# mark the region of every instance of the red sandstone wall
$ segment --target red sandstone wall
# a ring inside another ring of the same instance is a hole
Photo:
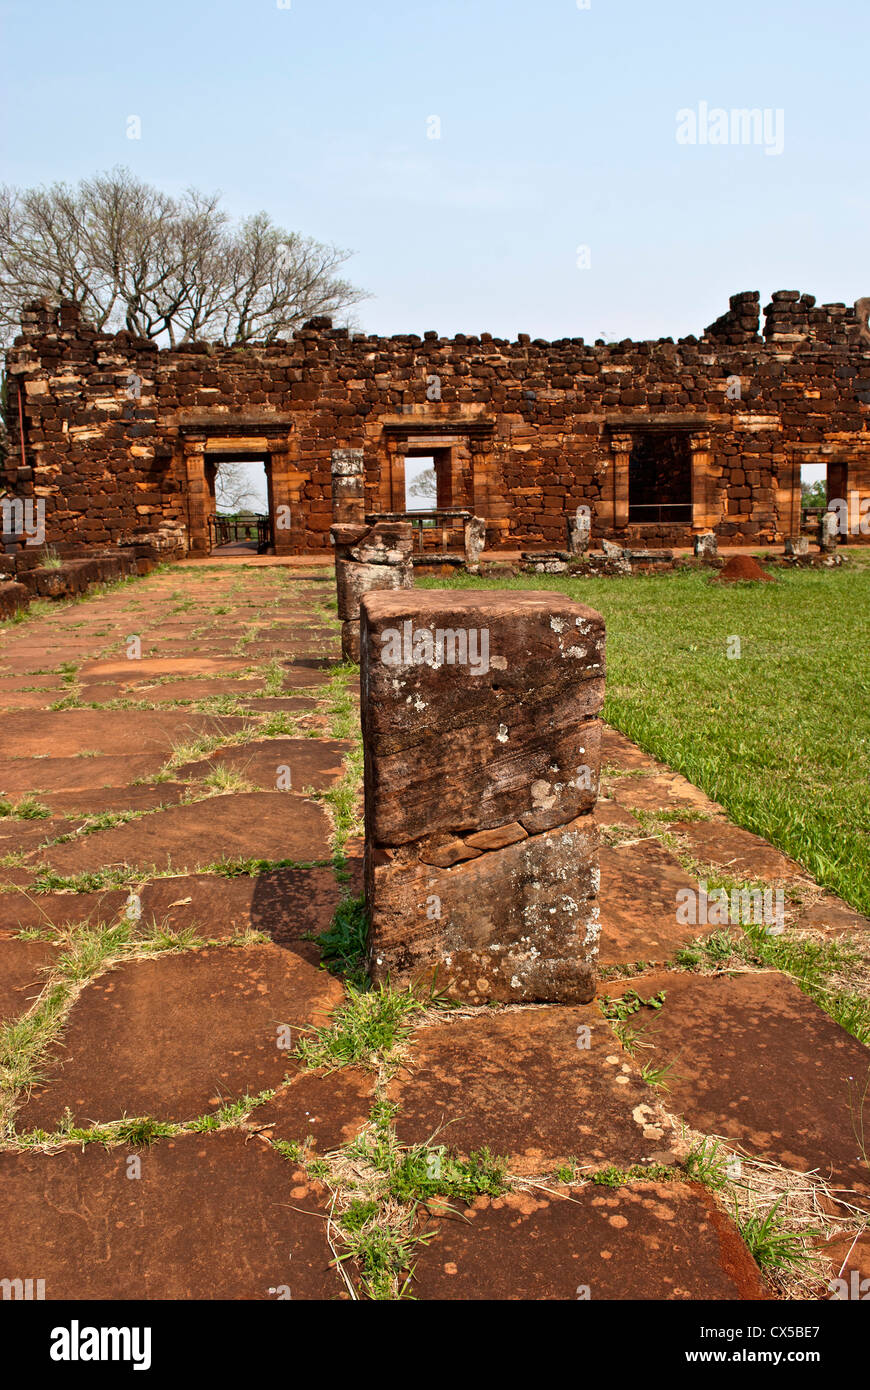
[[[246,438],[268,432],[277,503],[290,500],[295,524],[279,543],[284,550],[327,549],[331,510],[331,450],[339,446],[365,449],[367,507],[384,511],[401,504],[389,461],[403,454],[402,433],[442,424],[445,434],[469,436],[456,450],[456,479],[469,482],[469,495],[453,500],[488,517],[490,544],[518,547],[563,545],[565,512],[584,502],[593,506],[593,534],[662,543],[686,542],[692,527],[665,525],[616,531],[622,482],[613,439],[645,421],[710,432],[702,470],[706,512],[724,544],[768,540],[798,530],[800,462],[847,461],[850,485],[870,494],[870,352],[860,344],[854,312],[842,306],[815,307],[811,297],[783,291],[766,310],[765,338],[758,336],[758,295],[740,295],[701,339],[588,345],[581,339],[541,341],[406,335],[385,339],[333,330],[317,320],[290,342],[231,349],[200,344],[164,351],[124,333],[107,337],[79,323],[75,306],[30,306],[23,316],[24,332],[8,355],[14,439],[5,477],[10,492],[46,498],[48,541],[96,545],[151,536],[184,543],[208,506],[207,494],[197,498],[187,454],[197,426],[203,440],[229,426]],[[24,403],[25,459],[21,458],[15,413],[20,384]],[[436,376],[441,399],[429,399]]]

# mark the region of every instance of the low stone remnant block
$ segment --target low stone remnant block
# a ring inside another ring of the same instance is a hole
[[[335,557],[338,615],[342,622],[342,654],[346,661],[359,662],[359,608],[361,596],[368,591],[406,589],[413,587],[413,569],[411,558],[413,535],[411,523],[395,522],[379,522],[372,525],[361,523],[337,523],[331,527],[331,535],[335,548]]]
[[[30,591],[22,584],[5,577],[0,584],[0,619],[5,619],[11,617],[20,609],[27,606],[30,600]]]
[[[716,558],[718,554],[718,544],[716,535],[712,530],[694,535],[694,553],[697,558],[707,559]]]
[[[630,563],[649,564],[670,564],[674,559],[673,549],[657,549],[626,547],[623,552],[625,557]]]
[[[521,552],[521,559],[536,573],[559,574],[567,574],[569,570],[569,552],[549,551],[539,552]]]
[[[600,773],[600,720],[604,689],[604,624],[600,614],[559,594],[535,592],[367,592],[361,599],[361,678],[366,800],[366,894],[370,917],[369,966],[373,980],[405,984],[424,979],[468,1002],[501,1001],[587,1002],[594,994],[598,934],[598,841],[593,815]]]
[[[784,552],[786,556],[801,556],[809,554],[809,537],[801,535],[796,536],[786,536],[784,544]]]

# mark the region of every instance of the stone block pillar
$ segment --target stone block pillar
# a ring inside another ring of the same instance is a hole
[[[270,499],[274,536],[275,555],[304,553],[306,546],[304,489],[310,475],[301,471],[297,464],[298,445],[296,437],[292,436],[287,448],[272,450],[270,457],[270,474],[271,478]]]
[[[369,968],[373,980],[405,985],[421,979],[466,1002],[507,1001],[587,1002],[593,997],[598,946],[598,840],[593,814],[600,773],[600,712],[604,690],[604,621],[597,612],[555,593],[416,591],[365,594],[361,601],[361,675],[366,817],[365,880],[370,923]]]
[[[364,498],[364,458],[362,449],[341,449],[333,449],[331,458],[333,519],[335,523],[360,524],[364,522],[365,505]]]
[[[480,557],[485,547],[486,533],[486,520],[477,516],[473,516],[465,523],[464,532],[464,546],[466,569],[472,572],[477,572],[479,568]]]
[[[711,495],[715,481],[712,474],[713,464],[712,441],[710,433],[706,431],[696,431],[689,434],[688,441],[691,454],[692,526],[694,534],[703,534],[714,528],[719,518],[712,512]]]
[[[831,554],[835,552],[839,542],[840,520],[839,514],[835,511],[826,511],[822,515],[819,522],[818,544],[820,551],[824,554]]]
[[[573,513],[567,513],[565,518],[567,538],[567,548],[570,555],[578,555],[586,553],[590,546],[592,516],[590,507],[586,504],[580,504]]]
[[[342,654],[345,661],[360,662],[359,620],[361,595],[372,590],[410,589],[413,585],[413,569],[411,561],[413,530],[411,522],[380,522],[370,525],[364,523],[336,523],[331,528],[330,535],[335,548],[335,557],[338,615],[342,622]]]
[[[612,475],[613,503],[613,527],[615,531],[625,530],[628,526],[629,510],[629,479],[630,459],[634,444],[634,437],[630,432],[611,434],[611,447],[613,455]]]
[[[207,555],[211,547],[208,518],[213,505],[213,499],[206,478],[205,458],[206,440],[204,436],[187,438],[184,443],[184,459],[186,474],[187,494],[189,550],[193,555]]]

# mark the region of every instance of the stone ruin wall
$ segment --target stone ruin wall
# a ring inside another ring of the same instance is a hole
[[[593,509],[593,537],[656,545],[687,544],[693,532],[714,528],[722,544],[772,542],[800,529],[800,465],[830,462],[844,485],[870,496],[870,347],[855,311],[840,305],[816,307],[812,297],[786,291],[774,295],[759,336],[759,295],[736,294],[728,311],[698,338],[588,345],[581,338],[556,341],[404,335],[381,338],[330,328],[328,320],[313,320],[291,340],[234,349],[200,343],[167,350],[123,332],[108,336],[82,323],[74,303],[28,305],[21,334],[8,354],[11,447],[4,475],[9,494],[45,498],[47,542],[74,548],[139,543],[170,553],[208,550],[209,466],[218,457],[269,456],[273,508],[289,507],[289,522],[274,534],[279,554],[330,549],[332,449],[363,448],[367,511],[404,510],[404,453],[446,447],[451,475],[438,505],[464,506],[487,519],[487,545],[510,550],[565,545],[565,514],[585,502]],[[683,430],[693,461],[692,523],[628,526],[628,459],[639,428]],[[24,406],[24,459],[20,446],[19,398]]]

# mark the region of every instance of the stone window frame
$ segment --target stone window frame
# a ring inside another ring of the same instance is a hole
[[[451,500],[443,504],[451,509],[468,510],[484,516],[489,492],[490,462],[495,422],[490,420],[427,420],[404,416],[401,420],[384,421],[381,434],[382,480],[378,502],[380,511],[405,512],[405,457],[433,455],[436,459],[437,474],[439,453],[442,471],[445,464],[450,486],[442,486],[443,471],[439,479],[439,492],[442,498],[447,491]]]
[[[714,475],[712,422],[705,420],[653,416],[630,420],[614,420],[605,423],[605,433],[610,452],[609,464],[611,475],[609,486],[605,483],[604,496],[610,504],[613,531],[627,531],[629,527],[629,471],[630,457],[638,436],[645,433],[682,434],[687,438],[690,456],[691,482],[691,517],[686,519],[686,529],[696,534],[713,528],[722,517],[720,496],[721,487]],[[630,526],[658,525],[633,521]]]

